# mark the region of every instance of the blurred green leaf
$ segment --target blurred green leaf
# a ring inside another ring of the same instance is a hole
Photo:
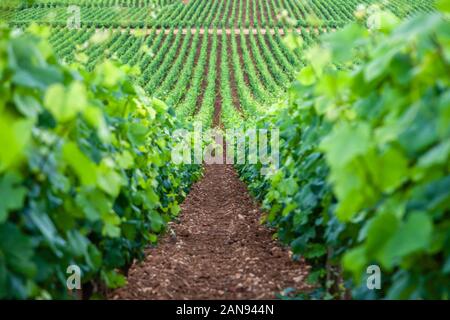
[[[8,217],[9,212],[22,208],[27,192],[26,188],[22,186],[22,179],[17,174],[11,173],[7,173],[3,176],[0,176],[0,224],[6,221]]]

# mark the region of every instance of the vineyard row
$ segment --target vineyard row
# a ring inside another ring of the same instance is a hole
[[[270,105],[285,91],[286,87],[294,77],[294,70],[303,64],[299,50],[291,52],[276,28],[273,35],[263,34],[259,28],[257,33],[233,35],[215,32],[211,34],[189,29],[184,33],[173,28],[166,34],[154,29],[145,34],[138,34],[129,29],[124,32],[97,31],[93,28],[78,30],[69,30],[61,27],[51,34],[50,40],[58,56],[68,63],[78,61],[86,64],[91,71],[97,64],[105,58],[115,57],[128,64],[138,67],[141,72],[137,79],[138,83],[152,96],[164,98],[168,104],[174,106],[177,114],[183,118],[193,117],[208,126],[212,124],[216,97],[228,112],[223,113],[221,122],[231,124],[245,120],[249,121],[264,113],[264,106]],[[317,34],[304,32],[302,36],[307,44],[315,43]],[[216,84],[217,73],[223,82]]]

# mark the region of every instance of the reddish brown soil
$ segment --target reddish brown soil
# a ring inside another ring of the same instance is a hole
[[[154,54],[159,51],[162,46],[164,45],[165,41],[167,41],[168,35],[166,34],[165,33],[162,37],[162,39],[158,46],[159,47],[157,47],[152,50]],[[142,70],[146,70],[144,69],[150,64],[153,59],[149,59],[147,63],[143,68]],[[151,45],[150,46],[151,48]]]
[[[204,67],[203,77],[199,95],[197,99],[195,112],[194,114],[198,113],[201,107],[204,95],[207,85],[207,77],[209,68],[210,60],[210,53],[212,45],[212,37],[208,35],[207,54],[207,55]]]
[[[259,77],[259,74],[260,70],[258,69],[258,65],[255,60],[253,48],[250,43],[250,40],[249,35],[244,35],[245,40],[245,44],[247,45],[248,52],[251,60],[254,67],[254,68],[258,74]],[[264,85],[263,81],[260,82]]]
[[[213,127],[221,127],[221,112],[222,108],[221,91],[221,58],[222,42],[220,38],[219,37],[217,45],[216,58],[216,70],[215,89],[216,95],[214,105],[213,124],[212,122]]]
[[[271,2],[269,5],[270,9],[270,13],[275,24],[276,25],[278,25],[278,18],[277,16],[279,12],[278,12],[279,10],[276,6],[275,8]]]
[[[252,1],[254,0],[247,0],[245,1],[249,2],[249,19],[250,27],[253,28],[254,26],[254,16],[255,12],[253,10],[253,6]]]
[[[176,51],[176,55],[175,53],[172,63],[172,65],[180,54],[181,49],[184,41],[185,39],[186,38],[181,38],[179,42],[177,47],[175,51]],[[192,35],[191,38],[189,41],[190,42],[192,42]],[[168,51],[169,53],[170,51],[170,47]],[[188,50],[185,51],[188,52],[189,52],[189,48]],[[187,45],[190,47],[190,44]],[[165,74],[164,76],[166,76]]]
[[[184,53],[184,60],[186,60],[188,58],[190,51],[192,48],[193,40],[194,36],[193,34],[189,40],[188,40],[189,42],[187,47]],[[174,63],[178,57],[180,53],[180,49],[181,49],[183,43],[181,41],[180,44],[178,48],[177,47],[177,52],[176,56],[173,61]],[[167,89],[170,90],[176,85],[176,81],[174,81],[171,86]],[[163,83],[165,80],[167,75],[168,74],[164,75],[164,78],[161,83]],[[170,71],[171,70],[167,71],[170,72]],[[195,58],[194,59],[195,61]]]
[[[262,15],[264,14],[263,12],[263,8],[260,7],[258,2],[255,4],[255,8],[256,12],[255,12],[257,19],[259,29],[262,25]],[[257,0],[252,0],[255,1]]]
[[[261,9],[260,7],[261,15],[263,15],[266,23],[270,22],[269,21],[269,14],[268,14],[266,5],[263,1]],[[260,23],[259,27],[261,28],[262,26]]]
[[[148,249],[145,261],[134,265],[129,272],[128,285],[112,293],[109,298],[116,299],[270,299],[287,287],[292,287],[302,291],[308,289],[304,282],[309,268],[302,262],[294,262],[290,259],[288,251],[280,247],[276,241],[272,240],[272,232],[260,224],[261,212],[248,193],[245,184],[238,179],[237,174],[231,165],[206,165],[203,180],[195,184],[182,206],[180,223],[172,225],[172,236],[165,236],[156,248]]]
[[[246,27],[245,24],[246,10],[247,12],[246,7],[246,1],[248,0],[242,0],[242,8],[241,13],[242,11],[241,21],[241,25],[242,27]]]
[[[232,13],[233,3],[230,1],[227,6],[226,11],[226,18],[225,23],[226,25],[222,27],[229,26],[231,25],[231,17]]]
[[[201,27],[203,28],[199,28],[199,32],[202,36],[206,32],[210,34],[214,34],[217,29],[217,34],[220,35],[224,32],[227,34],[234,34],[238,35],[241,34],[241,29],[236,27],[234,28],[217,28],[219,29],[211,28],[205,28]],[[185,35],[189,32],[195,33],[197,29],[195,28],[187,29],[189,28],[180,28],[176,29],[173,29],[173,34],[176,35],[180,32]],[[247,35],[251,33],[257,34],[258,30],[254,27],[249,28],[242,28],[242,33]],[[260,32],[263,34],[269,33],[271,34],[275,34],[275,28],[260,28]],[[162,32],[166,35],[170,34],[171,29],[156,29],[156,34],[160,34]],[[121,28],[112,29],[113,32],[124,32],[128,29]],[[277,28],[280,35],[284,35],[285,31],[281,28]],[[146,34],[150,34],[152,31],[149,27],[146,32]],[[297,28],[296,31],[301,33],[301,28]],[[331,31],[325,28],[322,31],[327,32]],[[136,32],[135,29],[131,29],[132,34]],[[102,30],[97,29],[97,33]],[[336,31],[336,29],[330,29],[332,31]],[[307,28],[308,33],[310,28]]]
[[[305,19],[306,17],[305,13],[303,8],[299,6],[299,4],[294,2],[293,5],[297,7],[299,9],[301,16],[302,19]]]
[[[231,39],[230,41],[231,35],[227,35],[227,48],[228,66],[230,74],[230,79],[231,93],[234,107],[242,114],[242,111],[239,100],[239,96],[237,88],[237,84],[235,78],[235,68],[233,67],[232,60],[232,52]]]
[[[236,42],[238,54],[240,61],[241,66],[243,71],[244,76],[244,80],[247,86],[249,85],[249,79],[247,71],[243,58],[243,54],[241,44],[241,40],[240,36],[236,36]]]
[[[196,65],[197,65],[200,54],[203,41],[203,37],[200,37],[197,44],[196,52],[194,60],[194,69]],[[189,80],[189,86],[191,82]]]
[[[200,53],[201,45],[202,45],[203,37],[200,37],[197,43],[196,51],[194,59],[193,69],[194,69],[198,62],[199,57]],[[189,91],[192,81],[188,81],[186,88],[183,92],[181,96],[179,101],[182,101],[184,98],[187,92]],[[186,55],[187,53],[186,58],[189,54],[189,50],[193,49],[192,48],[193,43],[193,39],[194,35],[193,34],[191,41],[190,45],[189,43],[190,48],[187,52]],[[192,69],[191,72],[191,76],[192,78],[193,71]]]

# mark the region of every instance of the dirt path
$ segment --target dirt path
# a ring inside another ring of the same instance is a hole
[[[183,205],[179,223],[172,223],[172,236],[165,236],[157,247],[147,251],[147,256],[144,262],[133,266],[129,273],[128,286],[118,290],[112,294],[111,299],[253,299],[274,298],[274,294],[288,287],[304,289],[307,267],[304,263],[291,261],[287,250],[280,247],[272,238],[272,232],[260,224],[261,212],[248,194],[246,187],[238,178],[236,172],[231,165],[206,165],[203,179],[194,185]]]
[[[219,127],[223,127],[221,120],[222,103],[221,90],[221,75],[222,67],[221,69],[222,51],[222,42],[219,37],[217,45],[216,58],[216,70],[215,89],[216,95],[214,103],[214,107],[213,118],[212,126],[215,128]]]
[[[169,223],[169,231],[155,248],[147,249],[145,261],[135,264],[130,270],[128,276],[128,285],[111,293],[109,299],[273,299],[286,288],[293,288],[297,291],[309,289],[306,280],[309,267],[303,262],[295,262],[291,259],[289,250],[281,247],[279,243],[272,239],[272,231],[260,223],[262,213],[257,203],[253,201],[244,183],[240,181],[236,172],[232,165],[216,165],[205,165],[203,178],[194,185],[181,207],[180,221]],[[208,55],[205,69],[206,73],[210,63],[215,63],[218,70],[215,86],[217,94],[214,106],[213,126],[220,127],[221,105],[220,90],[221,40],[218,41],[216,62],[210,61],[211,38],[208,37]],[[197,102],[197,109],[202,105],[202,93]],[[238,37],[238,49],[242,61],[242,54]],[[206,74],[204,74],[203,91],[205,86]],[[239,98],[235,96],[233,101]]]

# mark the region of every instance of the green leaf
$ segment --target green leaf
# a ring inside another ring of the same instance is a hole
[[[295,203],[290,203],[288,204],[287,204],[285,208],[283,210],[281,214],[282,216],[286,216],[288,215],[297,208],[297,204]],[[299,214],[300,216],[302,215],[300,214]],[[297,217],[297,214],[296,215]]]
[[[116,272],[116,271],[111,270],[109,271],[102,271],[101,275],[103,280],[106,283],[107,287],[112,289],[121,287],[125,285],[126,283],[126,278],[122,275]]]
[[[1,256],[3,256],[5,260],[7,268],[24,276],[30,277],[30,278],[34,276],[37,270],[35,265],[32,260],[34,253],[33,245],[31,238],[23,234],[16,226],[11,223],[5,223],[0,225],[0,250]]]
[[[378,13],[377,18],[379,21],[379,28],[382,32],[387,33],[391,32],[398,25],[400,21],[394,14],[388,11],[382,11]]]
[[[449,157],[450,153],[450,141],[445,141],[430,149],[429,151],[419,158],[417,166],[423,168],[427,168],[436,165],[444,164],[448,162]]]
[[[426,15],[424,14],[419,15],[412,19],[407,19],[397,28],[393,31],[392,36],[393,39],[401,39],[401,41],[410,41],[419,37],[423,38],[427,36],[435,30],[438,25],[442,22],[441,17],[438,13],[435,13]]]
[[[106,87],[111,88],[117,85],[122,78],[123,80],[124,74],[121,69],[116,66],[112,61],[108,60],[107,60],[101,64],[98,68],[98,73],[101,75],[102,79],[102,84]]]
[[[309,259],[316,258],[324,256],[327,252],[326,247],[324,244],[312,243],[311,245],[311,242],[308,246],[307,252],[304,254],[305,258]]]
[[[4,176],[0,176],[0,223],[5,222],[8,218],[9,212],[22,208],[27,193],[27,189],[25,187],[21,186],[22,182],[21,178],[16,174],[11,172],[7,172]]]
[[[295,177],[290,177],[283,180],[283,183],[279,185],[278,189],[280,193],[282,193],[283,196],[288,196],[294,194],[298,191],[298,186],[296,180],[293,178]]]
[[[339,201],[335,214],[342,221],[349,221],[362,209],[374,203],[377,199],[377,193],[373,186],[367,183],[367,173],[365,168],[361,162],[349,163],[344,167],[339,167],[329,175],[329,180],[333,185],[333,189]]]
[[[437,9],[441,11],[446,13],[450,13],[450,2],[447,0],[436,0],[436,4],[435,4]]]
[[[33,211],[29,213],[30,220],[31,220],[44,237],[55,254],[56,256],[61,257],[62,253],[59,249],[65,245],[65,241],[60,237],[59,237],[55,226],[49,217],[46,213],[37,212],[35,207]]]
[[[13,98],[17,108],[23,115],[32,118],[36,118],[42,109],[42,108],[39,102],[33,96],[29,95],[25,95],[21,93],[15,92]]]
[[[84,111],[87,106],[87,95],[85,86],[79,82],[73,82],[67,90],[62,84],[55,84],[49,87],[45,95],[44,102],[44,106],[50,111],[57,121],[64,122],[72,120],[79,113]]]
[[[364,248],[360,246],[352,249],[345,253],[342,261],[344,269],[348,271],[352,272],[357,283],[362,277],[364,270],[367,266],[367,261],[366,254]]]
[[[147,127],[139,123],[129,123],[128,125],[128,129],[127,133],[128,137],[132,143],[136,146],[139,146],[145,144],[147,136],[149,133],[149,131]]]
[[[329,135],[325,137],[320,146],[322,150],[325,151],[328,163],[333,167],[339,168],[344,166],[356,157],[362,155],[368,151],[371,146],[371,134],[369,125],[363,122],[352,124],[345,122],[334,127],[333,131]]]
[[[152,231],[157,233],[161,231],[163,226],[165,225],[164,221],[160,214],[154,210],[151,210],[149,214],[149,218],[151,223],[151,229]]]
[[[88,186],[96,184],[97,180],[97,167],[95,163],[82,153],[76,144],[72,142],[67,142],[63,147],[63,155],[64,159],[72,168],[75,172],[79,178],[82,184]]]
[[[314,69],[310,66],[306,66],[308,67],[304,67],[299,73],[297,77],[297,80],[303,85],[308,86],[314,84],[316,80],[316,75],[315,77]]]
[[[121,225],[122,231],[123,236],[128,239],[134,241],[138,233],[137,226],[139,224],[135,223],[130,223],[124,223]]]
[[[167,112],[168,108],[167,104],[163,101],[159,99],[155,98],[153,98],[152,101],[152,107],[159,113]]]
[[[332,33],[323,36],[324,47],[331,49],[332,54],[335,61],[340,62],[344,62],[350,60],[353,56],[354,52],[353,50],[364,43],[368,35],[368,31],[366,29],[355,23],[348,25],[334,33]]]
[[[393,148],[389,148],[382,153],[378,159],[378,167],[373,177],[378,183],[380,187],[383,192],[391,192],[401,185],[405,181],[408,179],[408,161],[406,157],[398,150]]]
[[[399,225],[399,221],[397,217],[392,213],[384,212],[385,213],[378,214],[370,221],[367,233],[366,241],[365,243],[367,255],[370,257],[376,256],[378,252],[382,251],[384,247],[397,230]]]
[[[14,71],[12,81],[16,85],[30,88],[45,89],[50,85],[62,81],[63,76],[60,70],[54,66],[47,64],[42,53],[35,44],[35,40],[31,36],[27,35],[22,37],[11,40],[8,44],[8,57],[9,67]]]
[[[387,74],[390,64],[395,55],[402,48],[398,44],[388,43],[384,46],[377,47],[378,53],[374,54],[375,58],[370,61],[365,67],[364,72],[364,77],[367,82],[373,81],[375,79],[383,75]]]
[[[85,237],[79,232],[75,230],[69,230],[67,233],[67,242],[74,255],[78,257],[89,254],[88,253],[88,248],[89,242],[87,238]]]
[[[89,221],[95,221],[100,219],[104,215],[108,213],[112,210],[112,202],[104,193],[99,190],[92,190],[91,188],[87,188],[81,190],[77,195],[75,200],[77,204],[84,213],[86,217]]]
[[[110,142],[111,134],[110,136],[110,131],[107,124],[105,120],[105,117],[101,109],[96,107],[88,106],[84,111],[83,115],[87,122],[94,127],[97,128],[97,133],[100,139],[105,143]]]
[[[33,121],[28,119],[24,120],[16,120],[15,118],[11,117],[5,112],[0,117],[0,136],[2,139],[2,144],[0,150],[0,173],[5,170],[15,166],[19,166],[24,155],[26,149],[29,145],[32,131]]]
[[[125,150],[124,151],[116,156],[116,160],[120,167],[124,168],[125,169],[130,169],[134,164],[134,159],[130,152],[129,152]]]
[[[417,212],[409,215],[405,223],[399,227],[398,231],[388,242],[384,250],[380,251],[380,259],[384,266],[389,269],[398,264],[403,257],[415,252],[426,249],[430,243],[432,235],[433,227],[432,221],[426,213],[421,212]]]
[[[113,238],[116,238],[120,236],[121,232],[121,230],[119,226],[121,222],[120,218],[113,212],[111,211],[109,212],[103,213],[101,218],[102,218],[103,223],[104,223],[102,231],[103,235]]]
[[[125,183],[124,179],[123,179],[122,175],[115,171],[114,167],[114,163],[109,163],[109,161],[102,161],[98,169],[98,176],[97,183],[100,189],[101,189],[113,197],[117,197],[119,193],[121,188]]]
[[[291,32],[283,38],[283,41],[289,49],[293,51],[294,50],[303,46],[303,42],[302,38],[296,35]]]
[[[325,66],[326,66],[330,63],[331,59],[331,53],[329,49],[321,47],[317,45],[309,49],[306,53],[306,58],[307,58],[318,77],[319,77],[323,74],[323,70]],[[300,81],[303,84],[302,82]]]
[[[445,274],[449,274],[450,272],[450,256],[447,256],[447,258],[443,267],[442,272]]]
[[[179,212],[180,214],[181,208],[177,203],[174,203],[174,204],[170,206],[170,210],[172,215],[174,216],[178,216]]]

